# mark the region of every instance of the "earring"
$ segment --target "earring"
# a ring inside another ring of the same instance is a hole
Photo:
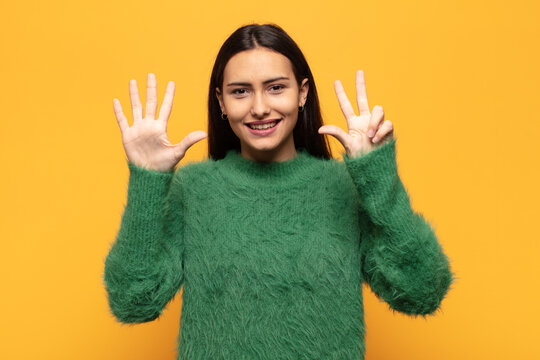
[[[303,112],[304,110],[304,105],[300,106],[299,105],[298,110],[299,112]]]
[[[228,120],[228,118],[226,114],[222,112],[221,117],[223,120]]]

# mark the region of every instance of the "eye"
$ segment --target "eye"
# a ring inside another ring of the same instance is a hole
[[[280,85],[273,85],[271,88],[271,89],[280,90],[284,88],[284,86]]]
[[[236,89],[232,91],[233,94],[238,95],[245,94],[243,93],[238,92],[240,91],[244,91],[247,89],[241,88],[237,89]]]

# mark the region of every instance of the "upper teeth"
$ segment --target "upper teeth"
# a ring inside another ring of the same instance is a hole
[[[277,121],[272,121],[274,122],[263,124],[248,124],[251,128],[258,129],[266,129],[272,127],[276,125]]]

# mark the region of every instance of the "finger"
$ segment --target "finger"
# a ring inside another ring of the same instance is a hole
[[[152,119],[155,119],[155,116],[157,108],[157,93],[156,78],[153,73],[148,73],[147,80],[147,96],[145,110],[145,117]]]
[[[113,107],[118,124],[120,128],[122,134],[123,134],[125,130],[129,128],[129,124],[127,119],[123,113],[122,107],[121,106],[119,100],[115,98],[114,100],[113,98]]]
[[[369,122],[367,131],[368,137],[372,138],[374,136],[382,122],[384,121],[384,111],[382,107],[383,106],[376,105],[378,106],[375,106]]]
[[[358,70],[356,74],[356,81],[357,103],[359,112],[359,116],[366,115],[370,114],[365,83],[364,73],[362,70]]]
[[[319,128],[318,131],[319,134],[326,134],[331,135],[338,139],[345,149],[347,149],[348,139],[348,133],[347,133],[339,127],[334,125],[324,125]]]
[[[169,146],[178,148],[177,149],[177,157],[183,158],[183,157],[188,149],[197,142],[202,140],[208,136],[206,132],[198,130],[190,133],[184,137],[184,138],[180,143],[173,145],[169,145]]]
[[[391,121],[389,120],[385,120],[375,135],[372,140],[374,144],[375,143],[393,133],[393,125]]]
[[[175,84],[173,81],[169,81],[166,90],[164,97],[164,99],[161,106],[159,115],[158,119],[167,122],[170,116],[171,110],[172,112],[172,107],[175,90]]]
[[[334,85],[335,91],[342,111],[347,120],[349,123],[349,119],[353,118],[355,115],[354,110],[349,100],[348,99],[343,87],[343,86],[339,80],[335,80]]]
[[[136,81],[135,79],[131,79],[129,85],[130,98],[131,102],[134,121],[138,121],[138,120],[142,119],[142,105],[141,105],[137,86]]]

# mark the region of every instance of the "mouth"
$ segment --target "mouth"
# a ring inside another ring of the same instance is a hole
[[[267,122],[261,123],[248,123],[245,125],[254,130],[264,130],[272,128],[276,126],[281,120],[282,119],[278,119]]]
[[[267,121],[261,121],[249,123],[245,124],[248,129],[250,133],[256,136],[269,136],[277,130],[280,123],[282,119],[274,119]]]

